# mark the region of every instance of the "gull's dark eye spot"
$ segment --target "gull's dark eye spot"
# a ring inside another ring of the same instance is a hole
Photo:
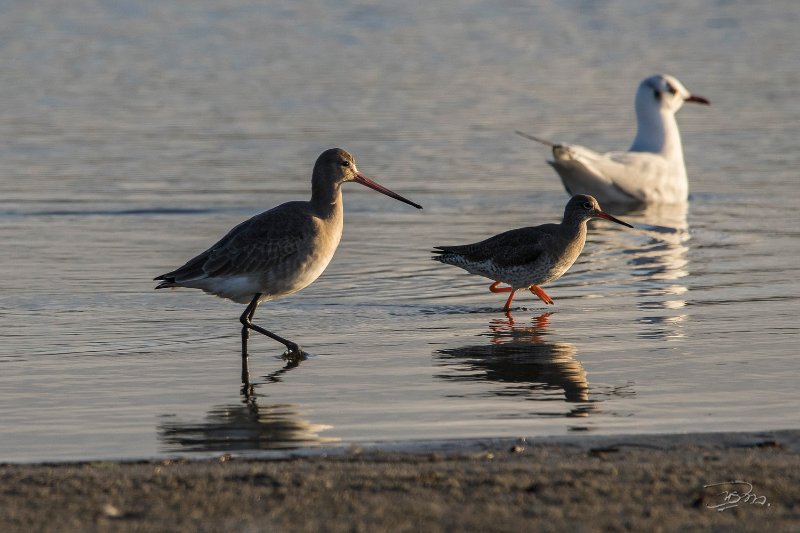
[[[593,204],[592,206],[591,202],[584,202],[582,205],[583,208],[587,210],[589,210],[593,209]]]
[[[342,167],[350,167],[351,165],[349,161],[347,160],[342,160],[340,163]]]
[[[674,94],[678,91],[673,86],[668,84],[667,86],[667,90],[668,90],[670,94]]]

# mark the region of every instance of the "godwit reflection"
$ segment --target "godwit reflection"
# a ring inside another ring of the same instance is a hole
[[[338,438],[319,436],[333,426],[313,423],[304,418],[299,406],[292,404],[274,404],[260,405],[254,390],[257,385],[250,383],[245,358],[243,364],[243,381],[240,403],[216,406],[209,410],[203,421],[181,421],[165,416],[158,426],[158,436],[165,452],[209,452],[275,450],[323,445],[327,443],[338,442]],[[264,377],[264,383],[280,381],[282,375],[299,365],[301,360],[291,359],[283,368]]]
[[[565,342],[548,342],[546,330],[551,313],[546,313],[531,320],[530,325],[521,325],[508,313],[506,319],[493,319],[489,324],[488,343],[471,345],[458,348],[437,350],[434,355],[442,366],[447,366],[455,372],[436,376],[442,380],[465,381],[485,381],[503,384],[503,388],[489,393],[498,396],[523,396],[530,400],[549,401],[557,400],[554,391],[561,391],[566,401],[572,403],[589,402],[589,387],[584,369],[580,362],[574,358],[577,352],[575,345]],[[594,408],[593,404],[570,407],[566,413],[548,413],[543,416],[587,416]]]
[[[266,383],[276,383],[282,381],[282,375],[298,367],[300,363],[306,360],[307,356],[305,352],[297,354],[293,354],[282,356],[285,363],[284,367],[263,377]],[[248,355],[241,358],[241,368],[242,394],[248,396],[253,394],[253,386],[250,381],[249,360]]]

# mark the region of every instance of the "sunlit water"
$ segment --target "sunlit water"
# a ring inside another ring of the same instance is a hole
[[[676,2],[659,8],[638,1],[528,3],[490,0],[430,3],[185,1],[147,3],[88,1],[16,3],[0,9],[0,135],[0,233],[4,258],[0,262],[0,461],[141,457],[188,452],[250,452],[322,445],[462,438],[798,428],[798,315],[800,79],[796,2]],[[667,71],[713,102],[711,108],[687,105],[679,114],[692,190],[689,207],[618,214],[637,229],[594,221],[585,252],[567,275],[547,288],[557,305],[546,308],[532,294],[518,294],[510,317],[501,311],[505,296],[488,292],[489,281],[429,260],[432,245],[472,242],[507,229],[559,220],[567,198],[541,147],[514,135],[515,129],[604,149],[625,148],[634,134],[632,96],[641,77]],[[354,184],[345,185],[346,233],[332,265],[312,287],[259,308],[255,321],[301,344],[312,356],[296,365],[281,360],[281,345],[258,335],[251,338],[250,389],[242,391],[238,317],[243,307],[190,290],[154,292],[151,278],[178,266],[244,218],[290,199],[307,198],[311,166],[320,150],[338,145],[355,153],[361,171],[426,207],[420,212]]]

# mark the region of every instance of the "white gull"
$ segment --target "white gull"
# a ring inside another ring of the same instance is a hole
[[[602,204],[644,204],[685,202],[688,196],[688,184],[679,129],[674,115],[686,101],[709,105],[707,98],[691,94],[675,77],[661,74],[646,78],[639,85],[635,100],[637,123],[637,134],[628,151],[617,151],[600,153],[579,145],[558,144],[518,131],[519,135],[552,147],[554,161],[547,161],[557,171],[569,195],[584,194],[592,195]]]

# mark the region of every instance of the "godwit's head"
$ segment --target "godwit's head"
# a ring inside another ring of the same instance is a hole
[[[315,185],[325,183],[331,185],[338,186],[345,182],[353,181],[359,183],[398,200],[420,209],[422,207],[370,179],[359,172],[353,156],[345,150],[338,148],[333,148],[325,151],[318,157],[314,167],[312,181]]]

